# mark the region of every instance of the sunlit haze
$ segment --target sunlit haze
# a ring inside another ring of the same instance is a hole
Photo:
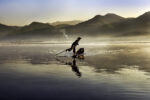
[[[48,22],[49,23],[57,21],[61,21],[78,20],[86,20],[91,18],[98,14],[103,15],[105,15],[107,13],[114,13],[124,17],[136,17],[150,10],[150,0],[0,0],[0,23],[6,24],[9,25],[25,25],[30,23],[34,21],[42,22],[46,23]]]

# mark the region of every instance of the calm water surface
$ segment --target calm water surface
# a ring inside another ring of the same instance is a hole
[[[14,100],[75,100],[150,100],[150,44],[122,44],[100,45],[83,45],[79,46],[85,48],[85,59],[83,60],[75,59],[75,60],[69,57],[56,57],[55,54],[68,47],[70,45],[58,44],[28,44],[8,45],[0,45],[0,100],[7,100],[5,99]]]

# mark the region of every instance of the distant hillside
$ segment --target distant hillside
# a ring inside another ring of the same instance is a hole
[[[97,15],[93,18],[84,22],[78,24],[74,26],[71,26],[66,28],[67,32],[67,33],[74,34],[81,34],[88,35],[99,32],[98,28],[99,30],[99,26],[100,27],[104,25],[107,25],[115,22],[119,22],[125,20],[124,18],[114,14],[106,14],[105,16]]]
[[[90,26],[94,25],[94,26],[107,24],[115,22],[118,22],[124,20],[124,18],[114,14],[106,14],[105,16],[97,15],[93,18],[89,20],[78,24],[77,26],[82,26],[83,28],[86,24],[87,27],[89,25]]]
[[[83,21],[78,20],[75,20],[71,21],[59,21],[51,23],[50,24],[54,26],[61,25],[75,25],[82,22]]]
[[[20,28],[11,32],[5,36],[5,39],[33,39],[48,38],[50,39],[55,38],[59,38],[61,37],[62,39],[63,35],[63,34],[53,26],[52,26],[48,24],[37,22],[32,22],[31,24]]]
[[[74,26],[70,26],[66,28],[67,33],[70,35],[75,35],[92,36],[105,35],[122,36],[131,36],[142,35],[149,34],[150,22],[150,12],[148,12],[136,18],[124,18],[114,14],[108,14],[104,16],[98,15],[93,18],[89,20],[78,24]]]
[[[2,38],[9,34],[10,33],[18,29],[19,29],[19,27],[13,26],[9,26],[1,24],[0,25],[0,38]]]
[[[112,14],[110,13],[103,16],[99,15],[97,15],[94,17],[86,21],[73,25],[64,24],[60,23],[54,26],[47,23],[33,22],[30,24],[22,27],[10,26],[0,24],[0,39],[3,40],[18,39],[22,40],[39,39],[43,38],[44,39],[60,39],[65,38],[64,33],[65,35],[67,34],[70,36],[88,36],[90,37],[105,36],[145,36],[150,35],[150,12],[147,12],[142,15],[136,18],[124,18],[115,14]]]

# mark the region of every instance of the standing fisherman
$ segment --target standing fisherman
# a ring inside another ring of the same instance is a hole
[[[78,36],[77,40],[72,43],[71,48],[65,50],[71,52],[69,51],[73,50],[73,56],[75,59],[76,55],[76,46],[79,45],[79,41],[83,38],[79,37]]]

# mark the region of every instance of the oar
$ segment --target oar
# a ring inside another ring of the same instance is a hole
[[[56,56],[66,51],[67,50],[64,50],[56,54]]]

